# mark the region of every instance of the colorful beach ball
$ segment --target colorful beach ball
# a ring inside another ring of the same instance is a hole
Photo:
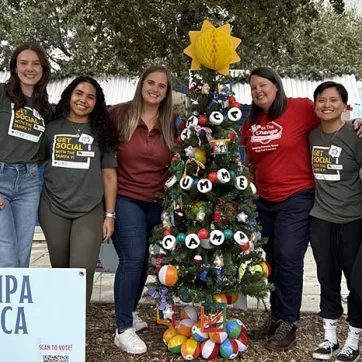
[[[227,333],[223,331],[219,332],[210,332],[209,334],[209,338],[214,342],[218,344],[220,344],[224,342],[228,337]]]
[[[237,342],[233,339],[227,338],[220,346],[220,354],[223,358],[228,359],[232,359],[236,358],[239,352],[239,348]]]
[[[213,359],[217,357],[219,352],[219,345],[209,339],[209,340],[204,341],[201,345],[201,356],[205,359]]]
[[[187,340],[187,337],[182,335],[180,335],[178,334],[170,339],[168,343],[168,349],[171,353],[176,354],[180,354],[181,352],[181,347],[183,343]]]
[[[233,292],[235,293],[229,293],[225,294],[227,300],[227,304],[232,304],[236,303],[237,299],[238,301],[239,295],[240,294]]]
[[[238,337],[241,333],[244,325],[243,324],[240,320],[236,319],[232,319],[226,323],[226,331],[229,337],[234,339]]]
[[[180,315],[182,319],[190,319],[197,323],[198,320],[198,314],[195,308],[194,308],[190,306],[185,306],[181,311],[181,315]]]
[[[242,354],[247,350],[248,346],[248,339],[246,334],[242,333],[240,335],[235,341],[237,343],[238,347],[239,354]]]
[[[196,323],[195,323],[192,328],[192,336],[196,341],[200,343],[208,339],[209,338],[208,333],[202,332],[201,329],[201,323],[200,321]]]
[[[214,295],[214,301],[217,303],[226,303],[227,305],[227,298],[225,294],[218,294]]]
[[[172,338],[178,334],[177,330],[176,329],[171,327],[172,328],[168,328],[163,334],[163,342],[167,345],[171,338]]]
[[[178,333],[185,336],[189,338],[192,334],[192,328],[194,324],[194,321],[190,319],[183,319],[176,325],[176,329]]]
[[[193,339],[188,339],[182,344],[181,349],[181,354],[185,360],[189,360],[189,361],[197,358],[200,354],[200,348],[197,341]]]
[[[178,273],[177,268],[171,265],[165,265],[163,266],[162,266],[159,272],[158,277],[161,283],[162,284],[166,286],[171,286],[175,285],[178,279]]]

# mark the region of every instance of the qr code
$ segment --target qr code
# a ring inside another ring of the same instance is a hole
[[[70,362],[69,356],[65,355],[44,355],[43,354],[42,359],[43,357],[42,362]]]

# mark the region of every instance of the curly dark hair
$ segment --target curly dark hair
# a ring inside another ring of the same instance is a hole
[[[34,86],[34,107],[41,115],[46,122],[51,117],[52,113],[52,109],[48,101],[48,96],[46,88],[51,76],[51,68],[45,51],[37,42],[26,42],[19,45],[13,52],[10,62],[10,77],[5,86],[5,93],[7,97],[9,97],[14,104],[15,110],[25,107],[26,99],[21,89],[21,82],[17,73],[17,58],[20,53],[25,50],[32,50],[38,55],[43,72],[41,80]]]
[[[109,117],[105,101],[105,97],[102,89],[98,82],[94,78],[87,76],[79,76],[70,83],[62,93],[60,100],[53,115],[52,120],[69,117],[70,111],[70,98],[75,88],[81,83],[90,83],[96,90],[96,103],[94,109],[89,115],[89,122],[92,134],[97,140],[101,152],[115,151],[117,144],[117,133],[115,128]]]

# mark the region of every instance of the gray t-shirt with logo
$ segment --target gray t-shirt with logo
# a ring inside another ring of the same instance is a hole
[[[33,98],[26,98],[27,102],[26,106],[15,111],[13,103],[5,94],[4,84],[0,84],[0,162],[9,163],[33,163],[37,161],[37,155],[40,145],[41,138],[45,129],[45,124],[43,119],[39,113],[33,107]]]
[[[362,140],[358,138],[351,124],[346,123],[338,132],[332,134],[324,133],[320,125],[309,133],[309,140],[311,155],[312,167],[316,185],[316,191],[315,202],[310,214],[313,216],[330,222],[342,224],[354,221],[362,218],[362,181],[360,177],[360,171],[362,164]]]
[[[99,148],[95,137],[92,133],[88,123],[80,125],[81,124],[73,123],[65,119],[61,119],[49,123],[41,144],[39,155],[40,161],[48,161],[44,173],[44,183],[42,195],[54,213],[67,218],[77,218],[87,213],[100,203],[104,195],[104,187],[102,173],[102,169],[109,168],[115,168],[118,166],[115,152],[102,153]]]

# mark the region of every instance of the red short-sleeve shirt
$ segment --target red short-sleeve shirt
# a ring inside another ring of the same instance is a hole
[[[164,185],[169,175],[168,169],[172,159],[173,153],[161,139],[161,133],[159,128],[155,127],[149,132],[147,127],[141,119],[130,141],[126,143],[119,142],[117,148],[117,158],[118,162],[117,175],[117,187],[119,195],[130,197],[138,200],[150,202],[156,201],[155,193],[164,191]],[[128,104],[121,104],[113,107],[109,110],[111,120],[117,125],[120,114],[126,110]]]
[[[263,198],[269,201],[276,202],[282,201],[299,191],[307,188],[311,188],[315,187],[311,166],[310,154],[308,142],[308,135],[309,131],[317,126],[320,122],[314,111],[314,105],[312,101],[306,98],[288,98],[287,108],[282,116],[272,121],[267,121],[267,114],[262,114],[256,124],[252,125],[246,120],[242,127],[241,143],[245,146],[245,152],[252,158],[255,174],[255,182],[259,195]]]

